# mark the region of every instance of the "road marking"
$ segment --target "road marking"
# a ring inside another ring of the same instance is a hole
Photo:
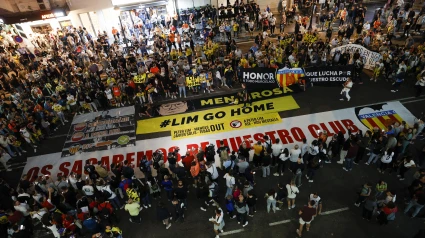
[[[372,105],[385,103],[389,102],[402,101],[411,99],[415,99],[417,97],[405,97],[407,98],[403,98],[387,101],[375,102],[373,103],[361,105],[355,106],[358,107],[364,107]],[[420,98],[424,98],[425,100],[425,95],[421,95],[423,96],[420,96]],[[402,102],[401,102],[402,104],[404,103]]]
[[[416,102],[425,100],[425,98],[421,99],[413,100],[410,101],[402,102],[402,104],[406,104]]]
[[[234,230],[228,231],[221,233],[220,232],[220,236],[230,235],[233,234],[242,232],[246,229],[237,229],[239,230]]]
[[[269,223],[269,226],[273,226],[281,224],[283,224],[291,222],[292,221],[288,219],[288,220],[279,221],[277,222]]]
[[[338,209],[325,212],[322,212],[321,215],[327,215],[340,212],[344,211],[349,210],[349,207],[344,207],[346,208],[342,208]]]
[[[349,210],[349,207],[346,207],[342,208],[328,211],[326,212],[322,212],[319,216],[323,215],[327,215],[340,212],[344,211]],[[269,226],[273,226],[287,223],[291,222],[293,220],[287,219],[289,220],[284,220],[276,222],[270,223],[269,222]]]
[[[66,134],[62,134],[58,135],[54,135],[47,138],[47,139],[54,138],[63,137],[68,135]]]

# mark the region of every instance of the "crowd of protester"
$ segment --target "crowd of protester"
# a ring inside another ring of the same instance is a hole
[[[187,23],[165,25],[157,24],[142,31],[146,33],[128,37],[132,44],[124,46],[119,35],[115,34],[115,42],[110,45],[106,32],[93,36],[83,27],[63,29],[33,38],[34,51],[20,49],[11,42],[3,41],[1,46],[0,103],[1,122],[0,135],[1,163],[8,169],[6,161],[27,152],[23,149],[36,151],[39,144],[67,121],[72,114],[101,110],[135,104],[141,106],[148,117],[150,105],[166,98],[180,98],[238,85],[240,69],[248,67],[288,67],[342,65],[352,64],[356,67],[353,81],[362,84],[363,59],[358,52],[331,52],[332,48],[352,42],[381,53],[384,58],[374,67],[372,81],[385,80],[393,82],[393,92],[398,92],[401,84],[416,85],[418,97],[425,85],[425,59],[423,52],[425,45],[417,44],[411,34],[412,29],[419,32],[424,21],[423,10],[418,14],[413,11],[411,3],[390,2],[382,9],[377,10],[371,22],[365,19],[366,8],[359,4],[328,1],[324,4],[299,3],[298,7],[282,8],[282,15],[276,18],[267,8],[262,11],[257,7],[248,13],[243,12],[224,19],[200,17],[203,28],[199,35],[202,44],[195,43],[196,30]],[[95,237],[121,237],[122,231],[117,226],[120,220],[116,212],[122,208],[129,212],[130,222],[141,223],[141,210],[152,206],[152,198],[165,196],[174,209],[170,211],[166,202],[155,204],[159,218],[166,229],[170,229],[172,220],[184,220],[189,186],[194,186],[196,198],[206,200],[201,210],[206,211],[209,205],[216,206],[215,215],[211,220],[217,237],[223,232],[225,212],[245,227],[255,214],[259,195],[255,193],[255,172],[261,169],[263,178],[270,175],[281,176],[287,166],[294,176],[289,184],[279,184],[265,195],[267,210],[275,212],[286,206],[294,210],[296,197],[304,175],[310,183],[325,165],[339,157],[345,171],[351,171],[354,165],[365,159],[368,166],[378,162],[378,173],[394,172],[404,181],[406,171],[423,165],[424,153],[415,156],[408,151],[419,138],[423,138],[423,121],[411,125],[395,123],[384,132],[374,129],[365,133],[328,136],[324,131],[317,140],[287,149],[278,141],[273,142],[267,137],[253,145],[244,142],[238,151],[231,152],[224,144],[216,150],[208,147],[197,151],[190,151],[178,162],[177,150],[169,155],[166,163],[158,150],[153,161],[144,159],[139,166],[144,175],[141,179],[134,176],[134,169],[127,162],[111,165],[110,173],[102,165],[85,165],[88,176],[73,174],[53,180],[49,177],[29,178],[24,175],[17,190],[11,188],[2,180],[0,186],[2,195],[0,224],[6,224],[12,237],[28,236],[37,222],[51,230],[55,237],[88,235]],[[395,201],[396,194],[383,181],[376,184],[376,192],[372,193],[374,184],[367,183],[362,187],[355,205],[363,204],[363,217],[369,220],[374,210],[380,211],[377,219],[383,224],[389,223],[397,209]],[[407,212],[414,206],[413,218],[424,205],[423,188],[425,179],[423,170],[419,170],[409,188]],[[321,213],[321,200],[316,192],[310,196],[311,203],[301,212],[300,227],[297,232],[301,235],[305,224],[308,231],[313,216]],[[235,40],[242,34],[255,35],[254,44],[247,52],[242,52]],[[292,20],[296,23],[294,33],[284,32]],[[219,154],[222,169],[216,169],[214,154]],[[332,27],[336,22],[340,24],[336,37]],[[318,12],[322,13],[314,25],[312,17]],[[225,186],[219,188],[219,181],[224,174]],[[226,189],[224,200],[219,197],[219,191]],[[401,37],[406,43],[393,43],[397,37]],[[249,156],[251,149],[255,152],[252,161]],[[226,42],[224,47],[219,46],[218,41]],[[277,42],[269,36],[277,34]],[[407,75],[418,75],[411,79]],[[281,32],[276,32],[276,24]]]
[[[322,200],[318,192],[312,192],[307,206],[301,206],[296,201],[303,182],[313,183],[316,177],[324,174],[328,163],[340,163],[345,171],[350,172],[354,169],[362,169],[361,162],[370,167],[376,165],[379,174],[392,173],[402,181],[409,175],[408,180],[412,181],[403,194],[393,189],[396,185],[387,183],[382,180],[375,183],[367,182],[360,188],[354,205],[363,209],[362,214],[363,219],[370,220],[375,215],[379,224],[384,225],[394,221],[400,202],[396,202],[397,195],[405,199],[405,213],[413,217],[419,216],[425,203],[425,170],[421,168],[425,160],[425,147],[422,142],[425,136],[424,121],[419,121],[412,126],[405,123],[394,123],[385,130],[374,128],[373,130],[332,134],[326,131],[320,132],[319,137],[309,143],[305,138],[302,144],[288,148],[277,139],[273,141],[267,136],[252,144],[248,141],[241,142],[238,151],[233,151],[221,140],[219,148],[209,145],[204,148],[188,150],[183,156],[177,147],[166,156],[159,150],[154,153],[151,160],[144,156],[137,169],[126,161],[110,165],[110,171],[100,163],[91,165],[88,160],[84,167],[85,175],[71,173],[68,177],[60,176],[54,180],[47,176],[31,178],[24,175],[17,190],[9,187],[5,181],[0,181],[1,201],[3,210],[0,214],[0,222],[3,228],[7,226],[12,237],[23,237],[32,233],[35,223],[40,223],[52,232],[55,237],[122,237],[122,231],[118,226],[124,219],[122,213],[118,214],[122,208],[129,213],[129,222],[140,223],[146,218],[143,214],[143,209],[156,209],[158,222],[163,224],[165,229],[172,229],[172,222],[184,222],[189,196],[202,200],[200,210],[206,212],[209,206],[214,206],[214,216],[209,220],[213,225],[216,238],[224,231],[225,221],[234,219],[244,228],[254,219],[258,206],[265,206],[268,213],[288,209],[300,209],[300,226],[297,232],[300,237],[304,228],[308,230],[314,218],[322,213]],[[280,182],[268,190],[262,200],[255,181],[260,177],[281,176],[289,169],[291,179],[287,184]],[[417,170],[412,173],[406,173],[410,170]]]

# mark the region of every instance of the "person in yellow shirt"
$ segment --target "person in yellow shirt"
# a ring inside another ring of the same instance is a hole
[[[240,61],[240,65],[244,68],[248,68],[248,64],[249,66],[247,59],[246,60],[245,56],[243,56]]]
[[[133,199],[129,198],[129,199],[124,209],[129,212],[131,218],[129,219],[131,223],[132,222],[137,223],[141,223],[141,221],[140,212],[141,208],[139,203],[134,201]]]
[[[188,88],[188,90],[193,90],[193,82],[194,84],[193,76],[192,76],[188,74],[186,77],[186,85]]]
[[[257,141],[257,142],[252,148],[254,151],[253,161],[254,165],[256,168],[260,166],[261,164],[261,158],[264,148],[262,144],[261,145],[261,141]]]
[[[195,95],[195,93],[197,94],[199,93],[200,83],[200,78],[198,77],[193,77],[193,91]]]
[[[192,66],[192,55],[193,53],[191,48],[190,47],[186,47],[185,51],[187,59],[189,63],[189,66]]]
[[[236,21],[235,21],[232,27],[233,29],[234,34],[234,38],[238,37],[239,25]]]
[[[177,51],[173,48],[173,50],[172,48],[170,54],[171,60],[176,61],[177,61],[178,57]]]

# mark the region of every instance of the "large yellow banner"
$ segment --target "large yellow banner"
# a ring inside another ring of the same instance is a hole
[[[221,121],[217,123],[210,123],[206,125],[194,126],[189,125],[176,128],[171,131],[171,136],[173,140],[176,140],[212,134],[232,131],[234,130],[243,129],[261,126],[275,124],[282,122],[281,118],[277,112],[272,113],[267,113],[263,115],[240,117],[236,119],[230,119],[226,121]]]
[[[258,101],[254,102],[252,106],[242,108],[242,105],[235,105],[183,114],[179,114],[143,120],[139,120],[137,123],[137,127],[136,134],[143,134],[168,131],[172,131],[178,129],[190,127],[192,128],[197,127],[215,124],[222,122],[230,122],[235,119],[251,116],[249,117],[262,116],[268,113],[290,110],[300,108],[292,96],[283,97]]]

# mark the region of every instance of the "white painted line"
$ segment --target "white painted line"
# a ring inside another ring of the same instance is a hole
[[[344,211],[349,210],[349,207],[346,207],[338,209],[334,210],[331,210],[326,212],[322,212],[321,215],[327,215],[340,212]],[[284,220],[276,222],[270,223],[269,222],[269,226],[272,226],[288,223],[292,221],[288,219],[289,220]]]
[[[69,134],[61,134],[57,135],[54,135],[47,138],[48,139],[53,138],[57,138],[66,136]]]
[[[281,224],[283,224],[291,222],[292,221],[288,219],[288,220],[279,221],[277,222],[269,223],[269,226],[273,226]]]
[[[349,210],[349,207],[345,207],[345,208],[338,209],[325,212],[322,212],[321,215],[327,215],[340,212],[344,211]]]
[[[403,102],[402,103],[402,104],[406,104],[416,102],[425,100],[425,98],[422,99],[414,100]]]
[[[245,230],[243,229],[239,229],[237,230],[233,230],[224,232],[219,234],[221,236],[229,235],[242,232]]]

